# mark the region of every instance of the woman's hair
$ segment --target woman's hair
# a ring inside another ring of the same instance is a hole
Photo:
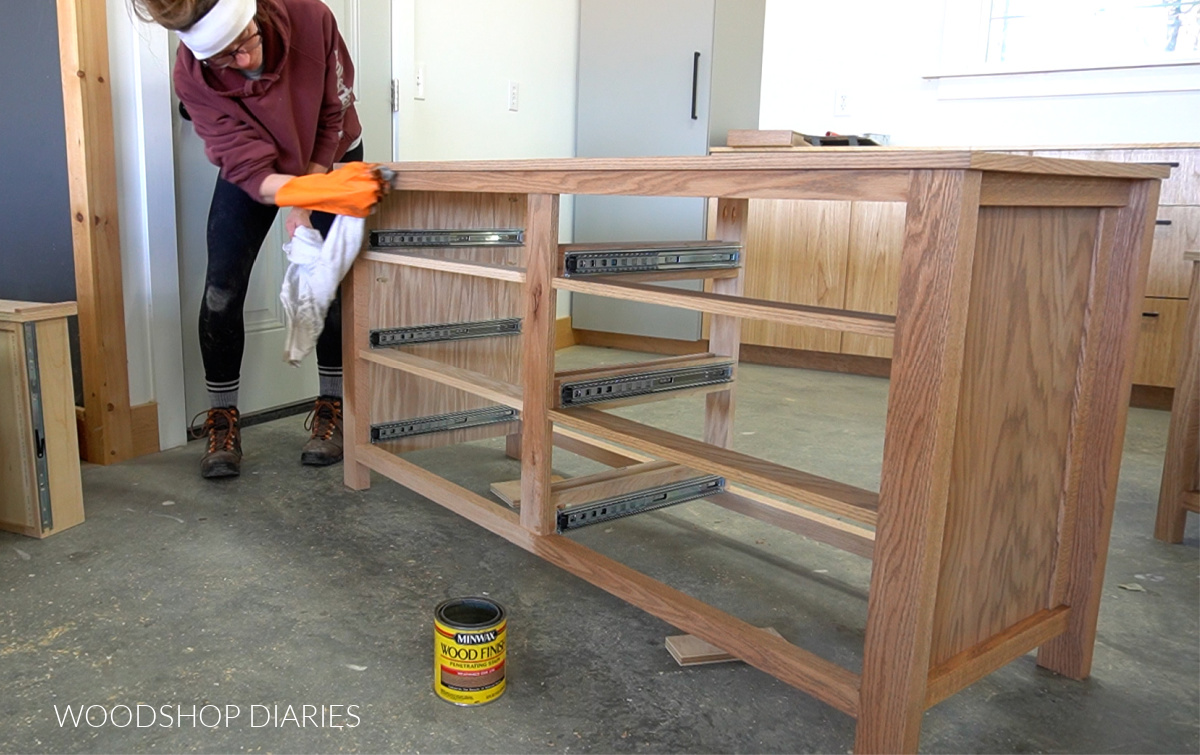
[[[143,21],[152,22],[172,31],[186,30],[193,25],[216,5],[217,0],[131,0],[134,13]]]

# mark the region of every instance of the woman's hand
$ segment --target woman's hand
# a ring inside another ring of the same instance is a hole
[[[328,173],[292,177],[280,186],[276,186],[276,175],[269,176],[260,191],[265,198],[273,190],[273,202],[280,206],[302,207],[337,214],[365,218],[377,202],[391,187],[380,166],[358,162],[350,162]]]
[[[311,210],[299,207],[292,207],[285,220],[285,228],[289,237],[294,237],[296,230],[300,227],[307,227],[312,228],[311,215]]]

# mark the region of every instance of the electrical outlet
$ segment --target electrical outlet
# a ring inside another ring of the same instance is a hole
[[[834,91],[834,117],[848,116],[851,115],[852,99],[851,95],[848,90],[843,89],[839,89]]]
[[[507,96],[508,110],[515,112],[519,110],[519,83],[511,80],[508,83]]]
[[[415,88],[414,99],[419,100],[425,100],[425,94],[426,72],[424,63],[418,63],[416,67],[415,80]]]

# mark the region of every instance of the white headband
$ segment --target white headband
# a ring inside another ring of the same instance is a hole
[[[257,12],[257,0],[219,0],[212,9],[186,30],[177,32],[181,40],[198,60],[205,60],[218,54],[231,44],[247,27]]]

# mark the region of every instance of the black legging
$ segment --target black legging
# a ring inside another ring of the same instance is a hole
[[[245,341],[243,309],[253,264],[277,214],[277,206],[260,203],[234,184],[218,177],[210,208],[207,230],[208,259],[204,293],[201,303],[199,322],[200,346],[207,384],[228,384],[239,380]],[[330,305],[316,348],[318,366],[341,369],[342,361],[339,287],[338,295]],[[312,212],[312,225],[325,236],[328,232],[335,216],[322,212]],[[361,143],[341,159],[346,162],[361,160],[363,152]]]

